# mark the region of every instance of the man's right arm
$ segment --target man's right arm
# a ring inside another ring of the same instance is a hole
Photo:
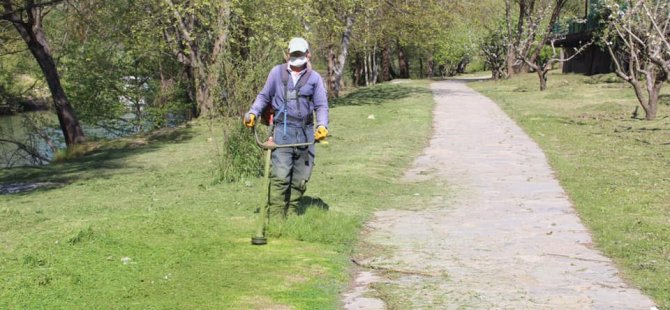
[[[259,116],[265,107],[269,104],[271,104],[271,101],[275,94],[276,90],[275,84],[275,79],[277,67],[274,67],[270,72],[263,88],[256,98],[249,111],[249,112],[255,114],[253,115]]]

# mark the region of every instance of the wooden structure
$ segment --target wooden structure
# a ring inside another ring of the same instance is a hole
[[[568,58],[575,54],[575,48],[578,48],[592,39],[593,33],[598,26],[600,18],[596,9],[601,0],[585,0],[585,12],[583,20],[570,22],[566,26],[562,25],[556,25],[553,32],[558,39],[554,41],[554,45],[563,48],[564,58]],[[569,61],[564,62],[562,72],[565,73],[578,73],[588,75],[592,75],[613,72],[613,62],[608,52],[595,44],[593,44]]]

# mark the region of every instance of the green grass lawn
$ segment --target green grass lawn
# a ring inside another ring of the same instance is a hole
[[[283,227],[273,227],[268,246],[250,246],[255,222],[254,210],[262,203],[262,178],[253,178],[234,183],[220,183],[217,166],[222,126],[194,123],[186,127],[112,142],[81,158],[43,167],[0,170],[0,183],[43,181],[63,183],[63,186],[20,194],[0,195],[0,309],[333,309],[339,306],[339,294],[348,282],[349,256],[364,221],[376,209],[402,206],[427,189],[419,184],[402,184],[396,180],[426,143],[431,131],[432,98],[426,81],[398,84],[385,84],[356,91],[332,103],[329,145],[317,146],[317,164],[308,187],[306,214],[289,220]]]
[[[670,308],[670,110],[668,97],[664,96],[656,121],[641,121],[644,116],[641,107],[636,118],[632,118],[637,105],[632,89],[611,75],[590,77],[578,75],[563,75],[556,72],[549,75],[548,90],[539,92],[539,83],[534,73],[503,81],[474,82],[469,85],[496,101],[544,150],[561,183],[568,193],[583,221],[592,231],[597,247],[614,260],[622,270],[624,276],[652,297],[663,308]]]

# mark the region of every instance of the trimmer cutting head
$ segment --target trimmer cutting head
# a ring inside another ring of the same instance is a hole
[[[252,237],[251,242],[252,245],[263,245],[267,244],[267,238],[265,237]]]

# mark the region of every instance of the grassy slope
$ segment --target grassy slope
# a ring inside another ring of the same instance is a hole
[[[670,112],[667,99],[660,109],[658,121],[646,121],[630,118],[637,105],[632,89],[621,83],[607,83],[608,77],[588,77],[555,73],[549,76],[549,89],[543,93],[537,90],[539,84],[534,73],[506,81],[470,83],[472,87],[493,99],[524,128],[545,151],[561,183],[569,194],[583,220],[593,232],[596,245],[621,266],[625,276],[654,298],[663,307],[670,308]]]
[[[338,307],[339,292],[347,282],[348,256],[363,221],[376,208],[401,206],[422,188],[393,181],[419,152],[430,133],[430,113],[433,102],[425,81],[409,84],[383,85],[361,90],[337,101],[331,111],[331,136],[329,146],[318,146],[317,163],[307,195],[322,202],[320,207],[308,208],[306,214],[274,230],[268,246],[256,247],[249,245],[255,222],[253,211],[261,202],[262,178],[231,184],[216,184],[216,155],[220,129],[197,123],[179,130],[159,132],[147,137],[115,142],[83,158],[41,168],[23,168],[0,171],[0,183],[28,180],[67,182],[66,186],[22,194],[0,196],[0,308],[89,309],[93,308],[176,309],[231,309],[268,308],[325,309]]]

